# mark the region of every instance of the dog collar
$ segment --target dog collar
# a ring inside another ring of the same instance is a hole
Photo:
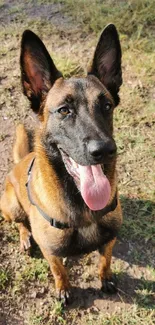
[[[36,204],[32,198],[30,188],[30,183],[32,171],[33,166],[35,161],[35,156],[32,160],[28,169],[28,173],[27,174],[28,176],[27,183],[25,184],[27,191],[28,198],[31,204],[35,206],[39,212],[50,224],[52,226],[59,229],[65,229],[72,228],[67,224],[69,223],[64,223],[60,222],[55,219],[50,217]],[[106,206],[102,211],[103,214],[101,215],[103,216],[110,212],[115,210],[117,206],[117,191],[110,205]]]

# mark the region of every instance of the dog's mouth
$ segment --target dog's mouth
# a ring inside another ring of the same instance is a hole
[[[83,199],[89,208],[94,211],[101,210],[107,205],[110,198],[111,190],[110,184],[109,181],[105,175],[102,168],[100,164],[96,165],[82,166],[77,163],[63,151],[61,150],[60,150],[62,157],[63,161],[68,172],[73,178],[75,183],[77,187],[80,191]]]

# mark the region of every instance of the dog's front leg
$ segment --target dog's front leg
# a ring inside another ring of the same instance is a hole
[[[111,241],[109,242],[105,245],[99,250],[100,254],[99,274],[99,275],[102,285],[102,289],[104,292],[111,293],[117,293],[116,280],[113,274],[112,273],[110,266],[111,266],[112,250],[114,246],[116,241],[116,237]]]
[[[50,255],[46,250],[41,247],[40,247],[42,252],[44,256],[48,262],[50,266],[50,268],[54,277],[57,297],[60,300],[64,303],[67,304],[69,299],[69,292],[70,286],[67,274],[67,272],[61,261],[61,259],[53,255]]]
[[[29,250],[31,246],[30,240],[31,234],[30,232],[24,223],[18,223],[18,228],[20,236],[20,248],[21,252],[24,252],[25,250]]]

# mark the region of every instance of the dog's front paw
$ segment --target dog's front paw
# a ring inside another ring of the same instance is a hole
[[[25,233],[21,235],[20,236],[20,251],[22,252],[30,250],[31,244],[30,240],[31,234],[32,233],[28,232],[26,233]]]
[[[71,291],[67,288],[63,289],[65,288],[61,289],[63,288],[60,288],[56,290],[56,293],[57,299],[63,303],[64,306],[65,304],[65,306],[69,304],[70,292]]]
[[[105,279],[102,281],[102,285],[101,290],[106,293],[111,294],[116,294],[117,292],[117,279],[115,275],[112,275],[110,279]]]

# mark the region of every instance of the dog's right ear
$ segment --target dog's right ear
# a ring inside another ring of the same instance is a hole
[[[118,33],[115,26],[112,24],[110,24],[106,26],[101,35],[95,51],[93,61],[91,66],[89,69],[88,74],[92,75],[91,74],[96,76],[104,85],[110,92],[115,100],[115,104],[117,105],[119,101],[119,96],[118,96],[120,85],[121,87],[122,81],[121,58],[122,54],[121,53],[121,47],[119,39]]]
[[[24,94],[27,96],[31,103],[31,107],[36,113],[41,114],[41,103],[45,98],[48,92],[53,85],[56,80],[63,75],[58,71],[53,62],[48,52],[43,43],[38,36],[31,31],[27,29],[23,34],[22,38],[21,47],[21,54],[20,58],[21,70],[21,76]]]

